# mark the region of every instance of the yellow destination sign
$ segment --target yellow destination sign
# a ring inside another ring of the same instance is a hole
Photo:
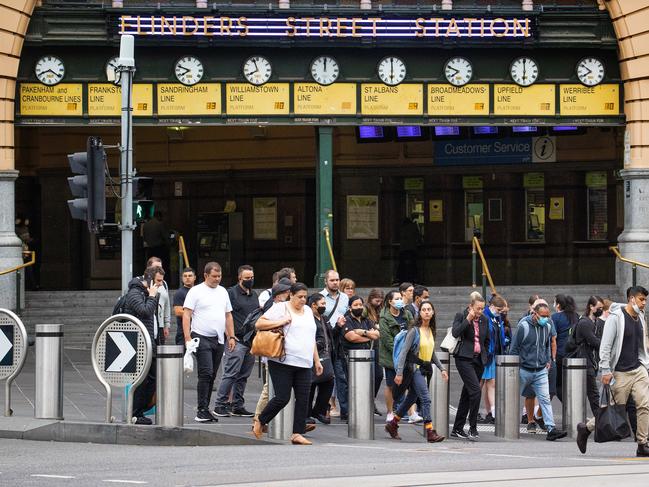
[[[55,86],[48,86],[38,83],[27,83],[20,85],[20,114],[24,116],[83,116],[82,100],[83,96],[83,84],[59,84]]]
[[[226,111],[228,115],[289,115],[290,93],[290,85],[287,83],[270,83],[260,86],[256,86],[245,83],[228,83],[226,86],[226,94],[227,98]]]
[[[322,86],[316,83],[294,83],[294,111],[296,115],[356,115],[356,84],[350,83],[339,83],[327,86]]]
[[[398,86],[389,86],[382,84],[361,84],[361,91],[362,100],[361,111],[362,115],[423,115],[423,84],[402,84]]]
[[[560,115],[618,115],[620,112],[619,96],[620,97],[619,85],[613,84],[608,84],[589,87],[579,84],[563,84],[559,86],[560,94]]]
[[[157,84],[158,114],[162,116],[171,115],[199,116],[204,115],[221,115],[221,87],[219,83],[203,83],[190,86],[186,86],[182,84]]]
[[[433,116],[460,115],[489,115],[490,106],[489,99],[489,84],[469,84],[462,87],[457,87],[447,84],[428,84],[428,115]]]
[[[556,111],[555,94],[555,85],[545,84],[539,84],[524,88],[514,84],[494,84],[494,115],[522,115],[545,116],[554,116]]]
[[[88,114],[92,117],[116,117],[121,115],[121,87],[108,83],[93,84],[91,82],[88,86]],[[151,84],[133,84],[133,116],[151,116],[153,113],[153,89]]]

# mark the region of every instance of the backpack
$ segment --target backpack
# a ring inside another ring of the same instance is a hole
[[[399,360],[399,358],[403,348],[408,330],[404,329],[397,334],[394,339],[393,355],[392,355],[394,367],[396,370]],[[415,352],[418,348],[420,339],[419,330],[415,327],[415,339],[413,342],[411,350],[408,352]]]
[[[579,358],[580,354],[580,346],[581,344],[577,342],[576,332],[576,328],[577,324],[573,324],[569,329],[568,334],[568,339],[566,343],[565,348],[564,358]]]
[[[125,293],[118,298],[113,308],[112,315],[123,314],[127,313],[126,302],[127,293]]]
[[[248,314],[245,319],[243,325],[242,339],[241,343],[248,348],[252,348],[252,342],[256,334],[256,329],[255,324],[259,319],[273,304],[272,296],[264,305],[263,307],[259,307]]]

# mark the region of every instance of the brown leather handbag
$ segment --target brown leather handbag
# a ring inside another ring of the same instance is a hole
[[[284,339],[285,340],[284,326],[269,330],[257,331],[252,343],[251,354],[257,356],[261,356],[269,358],[278,358],[282,361],[285,357]]]

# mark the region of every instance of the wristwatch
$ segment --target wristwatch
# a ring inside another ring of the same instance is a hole
[[[363,336],[366,337],[367,335],[367,330],[364,330],[363,332]]]

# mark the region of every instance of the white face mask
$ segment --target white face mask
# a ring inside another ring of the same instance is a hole
[[[634,311],[636,314],[640,314],[641,312],[641,311],[634,298],[632,303],[632,307]]]

